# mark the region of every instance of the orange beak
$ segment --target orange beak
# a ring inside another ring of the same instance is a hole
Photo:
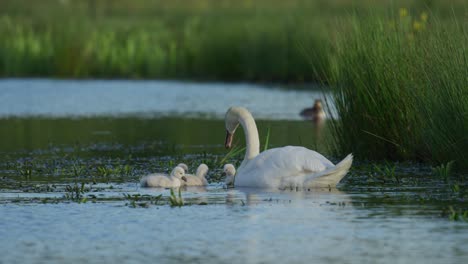
[[[225,148],[230,149],[232,144],[233,134],[232,134],[227,131],[226,132],[225,147]]]

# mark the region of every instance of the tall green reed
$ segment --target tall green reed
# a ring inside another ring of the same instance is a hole
[[[457,23],[456,19],[447,23],[439,21],[434,18],[428,20],[428,13],[422,13],[413,18],[402,8],[397,19],[354,19],[351,31],[340,33],[337,48],[337,60],[332,82],[334,86],[334,97],[340,119],[333,122],[335,137],[335,148],[341,153],[353,152],[359,156],[370,157],[378,159],[410,159],[427,161],[435,163],[445,163],[451,160],[457,160],[463,169],[467,169],[468,151],[468,39],[466,25]]]

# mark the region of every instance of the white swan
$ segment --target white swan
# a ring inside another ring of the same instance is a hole
[[[185,174],[186,181],[182,182],[182,186],[203,186],[208,185],[208,182],[205,177],[209,169],[207,165],[205,164],[201,164],[197,169],[196,174],[194,175],[189,174]]]
[[[335,187],[351,168],[353,156],[350,154],[340,162],[335,165],[319,153],[303,147],[291,146],[270,149],[259,154],[259,139],[258,132],[255,121],[250,112],[246,109],[242,107],[232,107],[228,109],[225,118],[225,125],[227,132],[225,144],[226,148],[230,148],[232,143],[233,136],[239,124],[243,127],[246,140],[246,151],[244,159],[238,169],[235,179],[235,186],[248,187],[280,188],[292,186],[299,187]]]
[[[233,185],[234,183],[234,182],[236,171],[235,167],[231,164],[225,164],[223,170],[223,174],[226,176],[225,181],[225,185],[228,186]]]
[[[147,175],[140,180],[140,185],[143,187],[156,187],[173,188],[177,188],[181,186],[181,181],[185,180],[185,176],[184,178],[185,173],[183,168],[176,166],[172,171],[170,175],[162,174],[159,173]]]

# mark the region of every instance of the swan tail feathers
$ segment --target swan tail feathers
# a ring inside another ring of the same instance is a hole
[[[353,154],[348,154],[345,158],[333,167],[323,171],[318,175],[314,175],[314,178],[306,179],[305,186],[310,187],[335,187],[349,171],[351,167],[353,160]]]

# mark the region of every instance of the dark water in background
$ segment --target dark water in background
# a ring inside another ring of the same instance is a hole
[[[330,156],[326,146],[330,139],[326,127],[318,139],[312,124],[299,120],[297,113],[317,96],[316,92],[267,89],[253,85],[196,84],[173,82],[88,81],[3,80],[0,86],[0,263],[105,263],[112,262],[135,263],[147,262],[166,263],[268,263],[272,262],[293,263],[464,263],[468,258],[468,223],[449,221],[446,212],[449,206],[464,206],[467,197],[460,193],[454,195],[448,183],[430,176],[430,169],[413,164],[399,164],[396,173],[400,180],[376,174],[371,164],[356,160],[351,173],[337,189],[315,190],[291,190],[223,189],[221,167],[226,162],[238,163],[242,154],[225,160],[223,115],[228,105],[247,105],[256,116],[262,145],[270,129],[270,146],[302,145]],[[202,161],[210,167],[208,187],[183,189],[182,195],[188,207],[172,208],[168,205],[169,190],[141,188],[137,184],[140,176],[152,172],[167,171],[179,162],[187,162],[192,172]],[[156,204],[144,203],[133,208],[125,195],[163,196]],[[69,188],[84,183],[86,204],[68,198]],[[236,145],[244,146],[243,135],[239,130]],[[341,157],[330,157],[335,161]]]

